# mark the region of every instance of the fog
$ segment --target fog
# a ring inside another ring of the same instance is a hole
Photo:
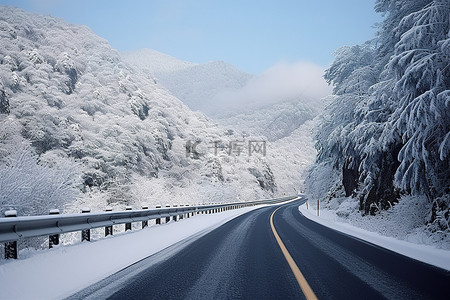
[[[252,79],[242,88],[238,90],[220,92],[213,101],[215,107],[210,107],[211,110],[217,112],[232,111],[238,109],[252,108],[262,106],[273,104],[284,101],[298,99],[308,102],[313,105],[319,103],[321,98],[331,94],[332,89],[323,78],[325,68],[309,62],[300,61],[294,63],[282,62],[278,63],[261,74]]]

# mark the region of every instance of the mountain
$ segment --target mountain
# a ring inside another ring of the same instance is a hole
[[[313,162],[316,154],[311,133],[316,122],[313,118],[323,109],[325,101],[314,101],[301,96],[291,98],[279,96],[272,99],[264,99],[263,104],[256,99],[247,100],[241,95],[247,95],[245,88],[252,84],[252,89],[261,82],[257,77],[247,74],[224,62],[213,62],[186,67],[187,63],[165,55],[154,55],[155,51],[149,50],[130,52],[121,55],[137,69],[151,78],[157,77],[155,81],[165,87],[191,108],[199,110],[207,115],[210,121],[225,129],[226,135],[235,141],[247,143],[252,140],[264,141],[267,151],[265,158],[270,166],[270,171],[276,182],[277,190],[289,194],[304,188],[303,182],[306,171]],[[160,66],[166,64],[167,59],[169,64],[176,62],[179,66],[173,67],[176,71],[169,71],[161,70]],[[264,76],[262,82],[275,83]],[[273,91],[278,88],[270,86]]]
[[[243,87],[253,76],[223,61],[214,61],[203,64],[197,64],[181,61],[177,59],[153,50],[144,49],[136,51],[123,53],[122,56],[124,60],[145,73],[154,77],[156,82],[162,85],[189,107],[194,110],[198,110],[209,115],[213,115],[221,111],[221,105],[217,96],[225,91],[235,91]]]
[[[259,103],[258,99],[247,99],[239,94],[249,83],[255,83],[256,76],[246,73],[227,63],[220,61],[216,61],[203,64],[196,64],[179,60],[175,58],[150,49],[144,49],[136,51],[121,53],[124,60],[143,72],[166,88],[192,109],[200,111],[204,113],[215,122],[233,131],[242,132],[247,135],[264,136],[267,140],[272,142],[288,136],[308,120],[313,119],[323,108],[321,101],[310,101],[301,96],[290,98],[265,99],[265,104]],[[236,99],[237,95],[240,100]]]
[[[83,205],[101,211],[107,205],[122,207],[127,204],[138,206],[143,202],[153,205],[163,202],[181,204],[255,199],[285,193],[287,185],[275,178],[276,159],[254,152],[250,160],[247,147],[249,142],[238,133],[231,134],[224,128],[214,124],[200,113],[192,111],[151,77],[127,63],[105,40],[97,36],[86,26],[73,25],[52,17],[33,14],[12,7],[0,7],[0,133],[0,211],[15,207],[21,214],[48,213],[48,209],[63,208],[69,211],[78,211]],[[189,65],[172,60],[173,63],[160,63],[175,74],[192,74],[194,80],[210,80],[211,84],[221,82],[221,86],[236,86],[249,76],[242,73],[239,80],[225,80],[230,72],[238,72],[233,68],[221,62],[202,65]],[[238,140],[243,143],[238,147],[233,143]],[[181,80],[181,75],[173,80]]]

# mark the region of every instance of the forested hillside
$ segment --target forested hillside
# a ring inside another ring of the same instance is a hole
[[[186,202],[193,203],[257,199],[283,193],[283,183],[277,183],[267,159],[255,152],[252,160],[242,158],[238,163],[225,147],[234,140],[242,140],[242,136],[231,134],[207,120],[202,114],[193,112],[152,78],[123,62],[119,54],[103,39],[97,36],[88,27],[68,24],[59,19],[28,13],[11,7],[0,7],[0,213],[13,207],[21,214],[48,213],[48,209],[57,208],[79,210],[82,205],[103,210],[107,205],[120,206],[131,204],[139,207],[142,202],[153,204]],[[216,153],[211,148],[218,140],[223,147]],[[199,148],[191,149],[194,142],[200,142]]]
[[[312,197],[321,198],[325,204],[342,210],[355,200],[360,213],[374,215],[398,205],[402,207],[410,206],[410,211],[419,213],[406,218],[419,218],[418,224],[426,224],[431,232],[449,233],[450,172],[450,2],[446,0],[395,1],[377,0],[375,9],[384,15],[384,21],[380,24],[377,37],[361,45],[340,48],[337,52],[335,60],[326,72],[325,77],[334,87],[335,100],[326,108],[317,132],[318,159],[308,179],[309,190]],[[340,199],[338,205],[334,199]]]

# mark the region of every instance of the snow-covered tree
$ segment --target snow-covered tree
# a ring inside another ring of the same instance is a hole
[[[449,158],[450,144],[450,3],[444,0],[428,1],[402,1],[380,0],[376,2],[376,10],[385,14],[385,20],[380,24],[378,37],[368,44],[338,50],[335,62],[327,71],[325,77],[334,87],[335,101],[326,109],[318,135],[318,160],[313,174],[320,173],[321,167],[325,171],[327,166],[333,166],[343,184],[334,186],[334,192],[344,188],[346,196],[357,196],[360,201],[360,209],[367,214],[372,208],[387,209],[403,194],[425,195],[429,202],[434,202],[429,221],[433,222],[440,216],[447,220],[447,228],[449,219],[450,167]]]

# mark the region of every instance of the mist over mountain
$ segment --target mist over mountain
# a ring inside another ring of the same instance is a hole
[[[225,62],[217,61],[204,64],[195,64],[183,61],[150,49],[145,49],[121,54],[125,60],[162,85],[192,109],[202,111],[215,122],[230,129],[242,132],[248,135],[256,135],[265,136],[270,142],[288,136],[308,120],[313,119],[324,107],[326,103],[320,99],[329,94],[331,90],[322,78],[323,69],[310,63],[299,62],[294,64],[280,63],[258,76],[246,73]]]

